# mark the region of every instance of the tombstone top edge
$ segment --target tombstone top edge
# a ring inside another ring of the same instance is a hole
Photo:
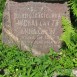
[[[10,1],[21,2],[26,2],[30,1],[39,2],[45,2],[43,1],[50,2],[64,2],[69,0],[8,0]]]

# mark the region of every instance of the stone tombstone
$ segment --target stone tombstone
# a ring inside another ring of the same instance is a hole
[[[10,45],[16,45],[23,50],[32,51],[33,54],[35,55],[39,55],[49,52],[50,48],[52,48],[56,51],[60,51],[59,50],[61,46],[60,36],[61,36],[63,30],[62,29],[62,25],[61,20],[62,16],[65,16],[69,18],[69,13],[68,9],[69,10],[66,2],[62,3],[56,2],[58,3],[54,2],[55,3],[49,2],[32,2],[34,1],[26,2],[19,2],[8,0],[6,2],[6,4],[3,17],[3,38],[2,36],[3,43]]]

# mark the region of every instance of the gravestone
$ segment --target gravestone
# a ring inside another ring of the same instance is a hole
[[[66,2],[62,3],[56,2],[58,3],[52,3],[52,1],[50,2],[31,2],[33,1],[27,2],[21,2],[11,1],[7,0],[6,3],[6,4],[3,16],[3,39],[2,37],[3,43],[10,45],[16,45],[23,50],[32,51],[33,54],[35,55],[39,55],[49,52],[49,49],[52,48],[56,51],[60,51],[59,50],[61,46],[60,36],[61,36],[63,30],[62,29],[62,25],[61,20],[62,16],[68,17],[69,19],[69,13],[68,9],[69,10]]]

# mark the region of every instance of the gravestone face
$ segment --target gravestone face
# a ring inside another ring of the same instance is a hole
[[[62,16],[65,16],[69,18],[69,14],[68,10],[67,3],[52,3],[36,2],[20,2],[22,3],[11,1],[7,1],[6,4],[5,11],[4,9],[3,24],[3,42],[9,45],[13,45],[15,44],[19,46],[22,50],[26,50],[30,51],[30,50],[36,55],[41,55],[41,54],[49,52],[49,49],[52,48],[56,51],[58,51],[60,49],[61,45],[60,37],[62,33],[62,27],[61,20]]]

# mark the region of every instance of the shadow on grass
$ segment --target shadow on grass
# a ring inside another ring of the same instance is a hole
[[[62,75],[58,75],[57,77],[69,77],[71,76],[64,75],[60,76]]]

